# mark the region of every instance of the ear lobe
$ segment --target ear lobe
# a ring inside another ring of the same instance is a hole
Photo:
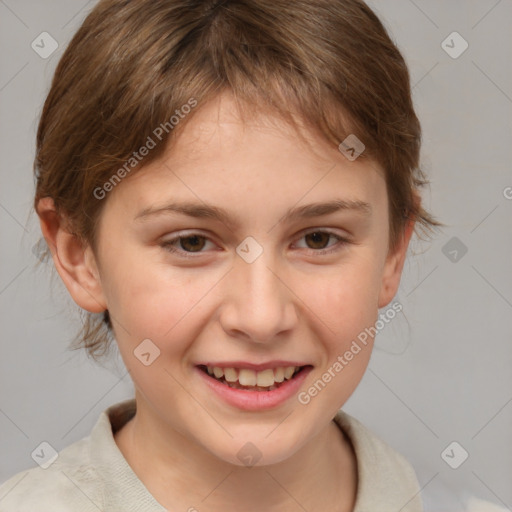
[[[103,312],[107,307],[100,280],[98,269],[93,252],[89,246],[84,246],[80,239],[66,228],[65,220],[56,211],[52,197],[46,197],[39,200],[37,209],[42,233],[50,249],[56,269],[74,301],[82,308],[93,313]]]
[[[384,267],[378,303],[378,309],[388,305],[396,294],[398,290],[409,243],[414,229],[415,221],[410,218],[405,226],[394,250],[390,251],[387,257]]]

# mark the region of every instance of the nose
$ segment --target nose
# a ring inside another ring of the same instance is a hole
[[[233,337],[242,337],[253,342],[262,344],[272,342],[279,335],[294,328],[298,320],[295,302],[296,297],[289,283],[287,283],[283,272],[264,251],[254,262],[248,263],[241,258],[237,258],[225,284],[226,288],[220,318],[221,325],[226,333]]]

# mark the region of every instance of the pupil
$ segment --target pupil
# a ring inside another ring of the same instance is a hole
[[[183,249],[188,249],[193,248],[191,249],[197,248],[197,243],[199,239],[204,237],[202,237],[195,235],[194,236],[184,237],[180,239],[180,243]],[[192,247],[186,247],[187,243],[183,243],[183,241],[190,241],[188,240],[193,240]],[[201,249],[204,244],[199,247],[199,249]]]
[[[329,237],[330,235],[326,233],[322,233],[314,232],[307,235],[305,235],[311,237],[315,240],[313,240],[314,243],[318,243],[320,242],[322,237]],[[325,244],[321,247],[319,248],[324,248],[325,246]],[[317,239],[320,238],[320,241]],[[320,247],[316,247],[314,248],[318,248]]]

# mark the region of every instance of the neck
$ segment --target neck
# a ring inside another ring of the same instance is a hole
[[[210,512],[224,512],[226,508],[251,512],[265,510],[271,512],[290,512],[302,509],[314,512],[328,510],[343,512],[353,511],[357,486],[357,463],[351,444],[333,420],[316,436],[286,460],[272,465],[248,467],[234,465],[219,459],[200,446],[178,432],[156,423],[138,407],[135,417],[115,434],[115,441],[133,471],[160,504],[170,510],[204,510]]]

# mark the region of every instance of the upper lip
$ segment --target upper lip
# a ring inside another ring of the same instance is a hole
[[[301,362],[291,361],[277,360],[275,361],[271,361],[264,363],[256,364],[244,361],[226,361],[208,362],[200,363],[196,366],[204,366],[224,368],[251,369],[257,372],[269,369],[274,369],[280,367],[294,367],[311,366],[310,364]]]

